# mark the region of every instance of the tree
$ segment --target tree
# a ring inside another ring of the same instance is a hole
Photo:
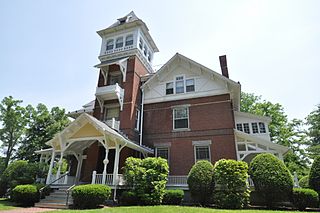
[[[282,105],[278,103],[275,104],[269,101],[263,100],[262,101],[261,96],[257,96],[254,94],[241,92],[241,111],[250,113],[262,116],[266,116],[271,118],[272,120],[269,126],[271,140],[276,143],[282,145],[289,147],[290,151],[285,155],[284,160],[286,165],[292,173],[297,172],[298,176],[301,177],[309,173],[309,169],[308,164],[310,163],[306,152],[305,151],[305,145],[308,144],[308,139],[306,133],[304,129],[304,123],[302,120],[296,119],[289,121]]]
[[[32,162],[37,161],[39,156],[34,155],[34,151],[42,149],[49,147],[44,143],[53,138],[55,134],[63,129],[69,122],[68,118],[65,114],[65,110],[58,107],[53,107],[50,112],[45,105],[40,103],[35,108],[29,104],[26,108],[26,116],[28,120],[26,131],[21,145],[17,154],[18,159],[28,160]]]
[[[318,155],[315,159],[312,165],[309,176],[309,187],[317,192],[318,192],[320,198],[320,155]]]
[[[310,138],[310,143],[307,145],[309,145],[308,150],[310,157],[313,158],[318,154],[320,153],[320,104],[318,104],[316,109],[310,113],[307,117],[307,123],[309,126],[308,131],[308,135]]]
[[[24,116],[25,112],[24,108],[19,105],[23,102],[20,100],[14,100],[12,96],[4,98],[0,104],[0,122],[2,123],[2,127],[0,130],[0,141],[2,142],[1,147],[4,148],[5,158],[4,164],[4,168],[7,168],[9,162],[13,156],[15,149],[19,144],[25,132],[25,128],[26,120]]]

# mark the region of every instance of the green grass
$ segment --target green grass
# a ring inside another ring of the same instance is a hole
[[[11,202],[4,198],[0,198],[0,211],[5,210],[9,210],[17,208],[15,203]]]
[[[192,212],[201,213],[227,213],[229,212],[238,213],[238,212],[245,213],[291,213],[295,211],[282,211],[260,210],[223,210],[207,208],[193,207],[168,206],[153,206],[139,207],[135,206],[133,207],[113,207],[100,209],[88,210],[73,210],[53,211],[49,212],[52,213],[91,213],[95,212],[100,213],[155,213],[194,213]]]

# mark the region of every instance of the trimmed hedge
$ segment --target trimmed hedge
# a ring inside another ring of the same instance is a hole
[[[209,204],[212,200],[213,190],[214,190],[213,169],[213,165],[208,161],[204,160],[199,160],[195,165],[194,164],[189,173],[187,181],[191,195],[192,199],[196,202],[200,203],[201,205],[205,205]]]
[[[294,188],[293,191],[292,197],[293,205],[301,211],[305,210],[307,206],[308,207],[318,207],[319,200],[317,192],[311,189],[299,188]]]
[[[131,191],[126,191],[122,192],[122,193],[120,197],[120,204],[125,206],[129,206],[138,205],[139,201],[135,192]]]
[[[127,184],[132,187],[132,190],[136,195],[138,199],[138,204],[145,205],[160,205],[162,201],[165,191],[165,187],[167,182],[167,178],[169,171],[168,163],[165,159],[161,158],[155,158],[149,157],[142,160],[137,158],[129,157],[126,161],[124,169],[124,174]]]
[[[23,206],[33,206],[34,204],[34,203],[39,201],[39,194],[36,186],[28,184],[29,185],[17,185],[12,191],[12,200],[17,203]]]
[[[299,180],[299,187],[304,188],[309,188],[309,176],[308,175],[303,177]]]
[[[312,190],[313,188],[320,196],[320,156],[317,156],[314,160],[314,161],[311,168],[309,176],[309,186]]]
[[[246,162],[231,160],[227,160],[223,159],[215,163],[213,174],[215,184],[214,199],[214,203],[220,208],[234,209],[238,209],[243,208],[247,206],[249,202],[249,198],[250,194],[247,186],[248,170],[248,166]]]
[[[100,205],[105,203],[106,200],[110,197],[111,193],[111,188],[108,186],[100,184],[87,184],[85,185],[79,185],[73,188],[72,193],[73,203],[75,208],[82,209],[90,209],[95,208]]]
[[[255,190],[261,194],[265,200],[266,204],[269,208],[274,206],[277,197],[282,196],[284,197],[289,195],[292,193],[293,185],[293,178],[284,163],[272,154],[268,153],[264,154],[260,154],[255,157],[251,162],[249,168],[249,174],[254,182]]]
[[[182,190],[176,189],[172,189],[174,190],[165,190],[164,198],[163,199],[162,204],[167,205],[180,205],[184,196],[184,191]]]
[[[46,198],[44,197],[50,195],[51,189],[49,186],[45,188],[44,189],[41,195],[41,199]],[[36,186],[37,190],[40,196],[40,189],[44,187],[45,186],[47,185],[40,183],[36,183],[32,185]]]

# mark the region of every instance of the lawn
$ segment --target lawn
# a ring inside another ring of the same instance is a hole
[[[14,203],[11,202],[4,198],[0,198],[0,211],[4,210],[8,210],[12,209],[17,208]]]
[[[148,206],[146,207],[113,207],[100,209],[90,210],[73,210],[53,211],[49,212],[52,213],[91,213],[95,212],[100,213],[149,213],[153,212],[158,213],[194,213],[192,212],[201,213],[226,213],[230,212],[239,213],[237,212],[246,213],[291,213],[295,211],[286,211],[252,210],[223,210],[206,208],[192,207],[169,206]]]

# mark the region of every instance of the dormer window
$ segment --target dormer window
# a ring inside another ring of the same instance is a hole
[[[127,36],[126,35],[125,46],[127,46],[133,45],[133,35],[132,34]]]
[[[143,49],[143,41],[141,37],[139,40],[139,47],[142,51]]]
[[[107,41],[106,50],[109,51],[107,50],[112,50],[114,47],[114,41],[115,40],[111,39]]]
[[[117,37],[116,44],[116,48],[124,47],[123,46],[123,37],[119,37],[118,39]]]

